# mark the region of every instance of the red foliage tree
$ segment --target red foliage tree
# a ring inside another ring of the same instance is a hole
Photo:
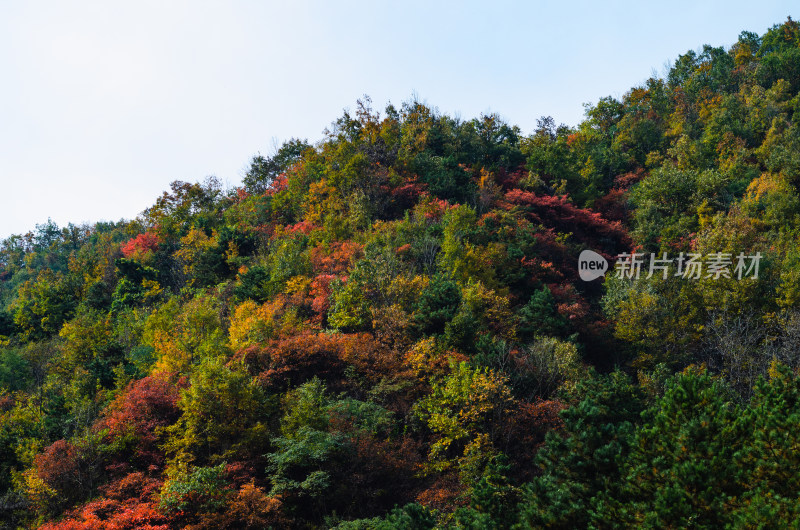
[[[81,486],[82,479],[81,464],[81,458],[79,450],[75,445],[65,440],[58,440],[50,445],[40,454],[35,457],[34,462],[38,477],[43,480],[46,484],[57,491],[67,494],[72,490]]]
[[[242,352],[243,357],[253,370],[260,373],[259,377],[264,384],[280,388],[288,388],[302,383],[315,376],[325,380],[331,388],[342,387],[344,370],[347,365],[355,367],[357,372],[374,384],[381,378],[391,374],[399,374],[402,370],[402,357],[400,353],[390,349],[374,339],[370,333],[346,334],[333,334],[304,331],[293,336],[276,339],[265,344],[263,348],[253,347]]]
[[[259,379],[267,386],[284,389],[301,384],[315,375],[340,388],[345,366],[339,358],[339,350],[338,343],[331,335],[319,334],[309,331],[304,331],[293,336],[271,340],[262,347],[249,348],[243,352],[244,359],[253,370],[260,372]]]
[[[312,249],[310,253],[310,257],[313,268],[316,272],[337,275],[345,275],[350,268],[363,254],[363,245],[350,240],[342,242],[334,242],[327,246],[318,246]]]
[[[625,190],[617,189],[612,189],[609,193],[595,200],[593,207],[607,219],[614,221],[624,222],[628,220],[627,194]]]
[[[145,232],[130,240],[121,247],[121,251],[125,258],[140,259],[156,249],[161,242],[161,238],[158,234],[150,232]]]
[[[180,417],[180,411],[177,405],[180,388],[187,386],[185,380],[173,382],[165,376],[149,376],[132,383],[110,404],[104,416],[96,425],[97,429],[106,430],[106,440],[113,441],[131,435],[135,436],[136,442],[133,454],[128,455],[128,461],[132,461],[140,467],[161,466],[164,460],[164,453],[159,447],[160,439],[157,433],[159,429],[175,422]]]
[[[467,504],[466,487],[459,478],[458,473],[454,471],[436,476],[432,483],[417,494],[416,502],[431,509],[443,510],[448,512]]]
[[[224,509],[219,512],[213,513],[200,514],[193,523],[183,526],[188,530],[205,530],[229,528],[259,530],[267,528],[289,528],[294,527],[293,521],[284,513],[282,502],[279,496],[269,496],[262,488],[251,482],[240,487],[231,497]]]
[[[330,308],[331,302],[331,283],[340,278],[332,274],[319,274],[310,282],[310,296],[312,297],[311,308],[315,313],[313,320],[316,324],[321,324],[325,315]]]
[[[91,439],[82,439],[77,444],[66,440],[59,440],[46,447],[43,452],[34,458],[34,469],[37,475],[55,494],[37,501],[37,510],[43,514],[56,514],[72,506],[81,501],[85,501],[93,492],[102,474],[102,459]]]
[[[315,226],[307,221],[304,220],[299,222],[285,227],[286,232],[292,234],[300,233],[305,234],[309,234],[318,227]]]
[[[163,483],[159,480],[147,477],[142,472],[133,473],[100,488],[105,497],[86,504],[68,513],[63,520],[46,524],[39,528],[47,530],[75,530],[79,529],[126,530],[166,530],[172,527],[170,518],[158,511],[156,497]]]
[[[548,431],[562,427],[562,421],[559,414],[566,406],[559,401],[555,400],[538,400],[531,403],[522,401],[518,403],[511,413],[505,417],[501,428],[497,445],[512,461],[526,463],[531,462],[533,457],[544,442],[545,436]],[[513,473],[522,481],[530,480],[534,467],[527,465],[514,466]]]
[[[505,200],[508,204],[525,208],[531,219],[545,226],[551,227],[561,232],[572,232],[575,237],[583,242],[600,249],[614,250],[621,245],[629,249],[631,241],[626,231],[618,221],[609,221],[600,214],[587,209],[578,208],[562,196],[539,195],[529,192],[515,189],[506,193]]]
[[[334,412],[331,423],[332,430],[347,434],[352,451],[337,469],[332,470],[335,476],[346,478],[347,485],[346,494],[340,500],[348,518],[369,517],[387,512],[395,505],[402,505],[414,501],[415,493],[419,491],[422,483],[418,476],[424,459],[425,450],[421,443],[406,435],[399,438],[387,438],[354,428],[347,420],[340,417]]]

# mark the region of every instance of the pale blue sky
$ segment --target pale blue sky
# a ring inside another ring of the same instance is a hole
[[[270,154],[273,142],[295,137],[320,140],[324,128],[363,94],[370,94],[376,108],[409,99],[413,94],[444,112],[467,118],[494,111],[529,134],[542,114],[573,126],[582,119],[583,104],[607,95],[618,97],[688,50],[707,44],[730,46],[743,29],[763,33],[769,26],[800,14],[794,2],[503,2],[371,2],[141,1],[5,1],[0,3],[0,238],[27,231],[50,217],[60,225],[135,217],[176,179],[195,181],[212,174],[234,186],[239,183],[252,154]]]

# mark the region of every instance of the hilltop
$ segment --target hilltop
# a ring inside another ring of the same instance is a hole
[[[730,48],[707,46],[680,56],[666,75],[630,89],[620,100],[606,96],[587,108],[585,121],[571,128],[544,116],[530,135],[492,114],[462,121],[415,100],[376,111],[367,96],[331,124],[319,142],[290,139],[268,156],[254,156],[241,187],[227,190],[213,177],[197,184],[177,181],[134,220],[62,227],[49,223],[0,244],[0,519],[6,527],[79,528],[509,528],[782,526],[800,517],[800,377],[800,244],[800,24],[790,19],[759,35],[745,31]],[[580,280],[578,255],[589,248],[610,263],[604,279]],[[639,277],[614,267],[632,255],[643,260]],[[698,266],[697,276],[684,271],[689,259]]]

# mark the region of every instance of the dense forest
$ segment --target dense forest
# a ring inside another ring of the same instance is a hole
[[[254,156],[240,188],[227,189],[212,177],[197,183],[177,182],[134,220],[58,228],[52,221],[4,240],[0,248],[0,521],[4,528],[78,529],[263,528],[413,529],[787,527],[800,522],[800,42],[800,24],[790,19],[760,35],[745,31],[730,48],[707,46],[680,56],[662,78],[654,76],[617,99],[608,96],[587,107],[583,123],[571,128],[544,116],[529,136],[494,115],[457,120],[415,99],[377,112],[366,97],[330,125],[316,145],[292,138],[268,156]],[[619,255],[699,256],[701,266],[714,256],[761,255],[758,275],[683,274],[674,266],[635,278],[613,272]],[[577,256],[587,248],[605,256],[611,269],[604,279],[580,281]]]

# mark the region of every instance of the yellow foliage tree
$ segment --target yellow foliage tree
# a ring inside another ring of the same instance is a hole
[[[191,367],[205,358],[213,358],[227,356],[228,350],[225,330],[220,319],[219,300],[213,296],[202,293],[181,306],[176,298],[172,298],[151,315],[146,322],[143,337],[144,342],[154,348],[158,359],[153,369],[154,372],[164,372],[187,373],[191,371]]]
[[[251,300],[244,301],[235,309],[229,329],[230,345],[233,350],[240,350],[267,340],[279,334],[297,331],[302,327],[302,323],[297,315],[296,308],[287,308],[284,297],[279,297],[274,300],[260,305]]]
[[[505,376],[487,368],[472,368],[467,362],[452,363],[451,374],[441,380],[432,382],[432,391],[430,395],[420,400],[415,407],[415,412],[437,436],[429,455],[431,469],[437,471],[448,469],[465,458],[473,461],[476,457],[475,452],[479,447],[486,458],[494,451],[489,441],[493,439],[504,416],[515,404]]]

